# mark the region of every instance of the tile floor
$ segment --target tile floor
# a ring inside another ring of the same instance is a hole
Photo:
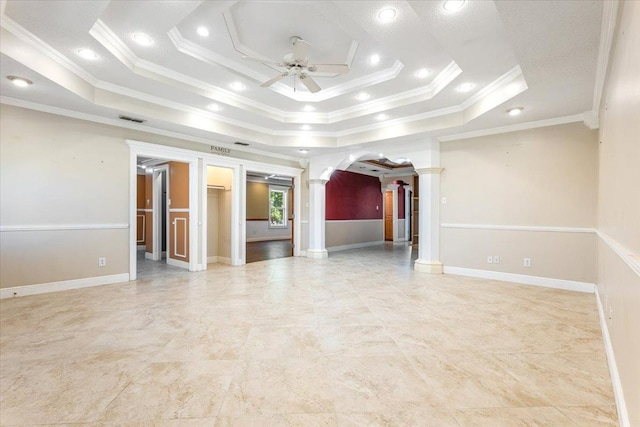
[[[334,253],[326,260],[287,258],[234,267],[215,265],[208,272],[143,279],[136,282],[1,301],[0,314],[0,425],[263,426],[617,426],[616,411],[593,295],[452,276],[432,276],[412,271],[410,248],[387,245],[374,248]]]

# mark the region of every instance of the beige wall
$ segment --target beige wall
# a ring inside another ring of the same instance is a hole
[[[1,227],[94,224],[129,224],[129,148],[124,141],[128,139],[210,153],[209,145],[45,113],[2,104],[0,108],[0,190],[3,198],[0,204]],[[1,236],[0,271],[0,287],[9,287],[118,274],[128,274],[128,229],[105,230],[106,238],[94,237],[96,230],[57,231],[54,245],[49,231],[3,231]],[[232,149],[233,157],[294,167],[298,167],[297,162],[273,158],[260,154],[247,153]],[[225,246],[220,248],[230,258],[230,220],[229,216]],[[24,256],[25,241],[34,246],[34,256]],[[101,255],[107,257],[107,267],[98,267],[98,259]],[[226,206],[230,213],[231,199],[229,192]],[[81,248],[73,249],[78,242],[83,243]],[[69,250],[61,257],[60,250]],[[21,258],[14,255],[18,252],[22,253]]]
[[[598,153],[597,131],[589,130],[582,122],[441,143],[441,164],[444,169],[441,179],[441,196],[447,198],[447,203],[440,205],[443,227],[441,231],[442,260],[445,266],[452,266],[595,283],[596,277],[595,261],[596,241],[593,233],[487,230],[483,225],[585,228],[595,228],[596,220]],[[487,264],[487,256],[500,256],[500,264]],[[532,258],[532,268],[524,268],[523,257]],[[454,228],[459,224],[478,228]]]
[[[129,224],[129,149],[111,128],[80,121],[3,105],[0,111],[0,190],[2,197],[0,216],[2,226],[31,226],[101,225]],[[0,287],[10,287],[100,276],[128,273],[128,229],[108,230],[22,231],[2,232],[0,256]],[[107,267],[98,267],[98,257],[107,257]]]
[[[598,228],[603,237],[598,244],[598,291],[604,310],[608,317],[607,324],[623,389],[631,427],[640,425],[640,104],[640,1],[627,1],[621,4],[622,9],[600,111],[600,149]],[[607,241],[626,253],[628,263],[614,251]]]
[[[333,248],[351,245],[357,245],[377,242],[382,243],[384,239],[383,228],[383,219],[378,220],[359,220],[337,221],[326,221],[325,226],[325,244],[328,251]]]
[[[233,169],[221,167],[207,166],[207,184],[223,187],[225,189],[208,189],[207,196],[207,257],[221,257],[223,262],[230,262],[231,254],[231,219],[232,199],[231,186],[233,178]]]

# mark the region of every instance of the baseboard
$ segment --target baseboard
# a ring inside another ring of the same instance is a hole
[[[465,276],[482,278],[538,286],[567,290],[589,293],[594,293],[595,289],[595,284],[591,283],[550,278],[509,273],[493,271],[473,269],[459,267],[445,266],[443,273],[448,274]]]
[[[137,250],[144,250],[146,249],[146,245],[137,245]]]
[[[148,259],[153,260],[153,254],[148,252],[145,252],[145,259]]]
[[[247,243],[252,242],[274,241],[290,240],[292,240],[290,236],[286,237],[265,237],[251,238],[247,238],[246,241]]]
[[[211,257],[207,257],[207,263],[214,263],[218,262],[218,256],[209,256]]]
[[[337,246],[331,247],[327,247],[327,251],[329,252],[333,252],[346,250],[355,249],[366,247],[379,245],[383,245],[385,242],[382,240],[378,241],[376,241],[359,243],[346,245]]]
[[[217,262],[222,264],[231,265],[232,263],[232,262],[231,258],[227,257],[223,257],[219,256],[217,258]]]
[[[171,258],[167,258],[166,261],[167,265],[176,266],[174,267],[184,268],[188,270],[190,266],[189,262],[178,260],[173,259]]]
[[[618,414],[618,418],[620,427],[630,427],[630,423],[622,386],[609,333],[607,321],[598,291],[597,286],[595,288],[595,293],[597,305],[607,360]]]
[[[129,273],[119,274],[86,278],[38,284],[29,285],[14,287],[0,289],[0,299],[32,295],[76,289],[119,283],[129,281]]]

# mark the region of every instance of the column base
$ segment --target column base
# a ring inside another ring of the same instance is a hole
[[[306,257],[312,259],[321,259],[328,258],[328,252],[326,249],[316,250],[308,249],[306,252]]]
[[[414,264],[414,270],[417,271],[432,274],[443,274],[443,264],[439,261],[423,260],[417,259]]]

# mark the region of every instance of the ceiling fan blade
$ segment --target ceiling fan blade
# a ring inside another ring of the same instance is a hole
[[[328,73],[345,74],[349,73],[350,69],[348,65],[344,64],[313,64],[308,66],[308,70],[311,72],[321,72]]]
[[[296,38],[294,44],[293,50],[293,54],[294,60],[303,61],[306,59],[308,47],[311,45],[306,41],[300,38]]]
[[[242,56],[242,59],[247,61],[256,62],[264,64],[272,65],[277,66],[282,68],[283,64],[272,61],[259,58],[252,57],[246,56]]]
[[[321,90],[319,86],[311,77],[306,74],[300,74],[300,77],[299,75],[301,81],[307,88],[311,93],[315,93]]]
[[[278,75],[277,75],[269,80],[261,84],[261,87],[268,87],[280,80],[288,75],[288,73],[283,73]]]

